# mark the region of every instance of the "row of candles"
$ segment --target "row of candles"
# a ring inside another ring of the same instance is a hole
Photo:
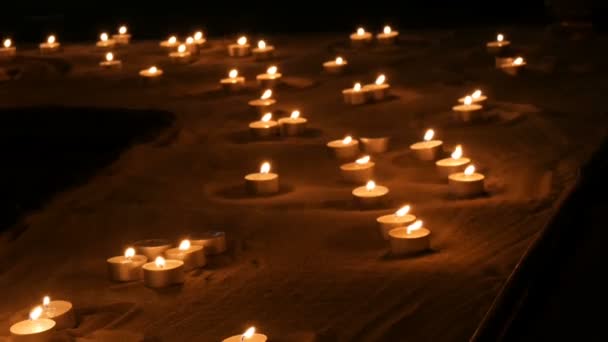
[[[507,57],[500,56],[505,53],[511,45],[511,41],[505,40],[504,34],[498,33],[496,39],[497,40],[486,43],[486,47],[488,52],[496,56],[496,67],[502,70],[506,73],[514,76],[518,74],[527,64],[523,57],[519,56]]]

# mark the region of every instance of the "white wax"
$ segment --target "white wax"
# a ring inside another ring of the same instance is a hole
[[[451,194],[460,197],[472,197],[482,195],[485,191],[485,183],[484,185],[485,176],[479,173],[474,173],[470,175],[467,175],[462,172],[449,175],[448,180],[449,190]]]

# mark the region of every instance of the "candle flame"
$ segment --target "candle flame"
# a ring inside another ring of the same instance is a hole
[[[105,42],[106,41],[108,40],[108,34],[104,32],[104,34],[103,32],[100,36],[100,40]]]
[[[363,27],[359,27],[357,30],[357,35],[362,36],[365,34],[365,31]]]
[[[166,263],[165,259],[161,256],[157,256],[155,260],[155,265],[160,268],[162,268],[164,267]]]
[[[237,44],[242,46],[246,44],[247,44],[247,37],[243,36],[242,36],[237,40]]]
[[[270,89],[266,89],[268,90],[265,90],[261,97],[262,100],[270,99],[272,96],[272,90]]]
[[[390,34],[392,32],[391,27],[387,25],[388,26],[385,26],[383,30],[384,34]]]
[[[477,89],[478,90],[475,90],[471,96],[474,99],[478,99],[480,98],[482,94],[481,90]]]
[[[158,68],[155,66],[151,66],[148,70],[149,73],[154,74],[158,71]]]
[[[352,138],[351,136],[347,136],[342,140],[342,144],[345,145],[347,145],[351,143],[353,139]]]
[[[109,61],[113,61],[114,57],[114,56],[112,52],[108,52],[105,57],[106,57],[106,60]]]
[[[43,299],[43,306],[46,307],[50,304],[50,300],[51,301],[49,296],[44,296]]]
[[[406,205],[400,208],[400,209],[396,211],[395,215],[399,217],[402,217],[409,213],[410,209],[411,209],[409,205]]]
[[[29,316],[30,320],[35,320],[39,319],[43,312],[43,308],[39,306],[36,306],[35,308],[30,311]]]
[[[474,165],[470,165],[464,170],[464,174],[467,176],[473,175],[475,172],[475,167]]]
[[[261,165],[260,169],[260,173],[264,174],[268,174],[270,172],[271,166],[269,162],[265,162]]]
[[[47,41],[48,44],[52,44],[55,43],[56,39],[57,38],[53,35],[49,35],[51,36],[48,36]]]
[[[361,90],[361,84],[359,83],[355,83],[353,89],[353,90],[357,92]]]
[[[504,35],[502,34],[498,34],[497,37],[497,41],[499,42],[503,42],[504,38]]]
[[[462,157],[463,153],[463,151],[461,145],[457,145],[454,150],[455,151],[451,154],[451,158],[454,159],[458,159]]]
[[[233,69],[231,70],[230,70],[228,75],[229,75],[230,78],[236,78],[238,75],[238,71],[237,69]]]
[[[243,339],[250,339],[255,333],[255,327],[250,327],[250,328],[246,330],[244,334],[242,335]]]
[[[385,82],[386,78],[384,74],[382,74],[378,76],[375,82],[376,85],[381,85]]]
[[[423,221],[421,220],[417,220],[406,228],[407,235],[414,231],[419,229],[422,228],[423,224]]]
[[[264,40],[260,40],[257,45],[259,49],[264,49],[266,48],[266,44]]]
[[[180,44],[178,47],[177,51],[180,53],[184,53],[186,50],[186,45],[184,44]]]
[[[197,31],[196,33],[195,31],[194,38],[196,40],[201,40],[203,37],[203,32],[201,31]]]
[[[434,130],[430,129],[429,129],[425,132],[424,137],[424,141],[431,141],[433,138],[435,134]]]
[[[191,243],[190,240],[186,239],[185,239],[181,241],[179,246],[179,250],[183,251],[187,251],[191,247]]]
[[[292,112],[290,116],[291,119],[298,119],[300,116],[300,112],[299,110],[296,110],[292,111]]]
[[[513,64],[515,65],[519,65],[523,64],[524,61],[522,57],[518,57],[514,60]]]
[[[355,163],[360,165],[364,165],[370,162],[371,159],[370,156],[365,156],[356,160]]]
[[[123,25],[123,27],[122,25],[119,29],[119,34],[122,34],[123,35],[127,33],[127,27]]]
[[[186,38],[186,44],[191,45],[194,43],[194,38],[190,36]]]
[[[127,259],[131,259],[135,254],[136,253],[134,248],[130,247],[125,250],[124,255]]]
[[[335,63],[339,65],[342,65],[344,61],[343,58],[338,56],[335,60]]]
[[[176,36],[172,36],[170,37],[169,37],[168,41],[170,44],[174,44],[178,41],[177,40]]]
[[[274,66],[270,66],[267,70],[267,74],[271,75],[275,75],[276,74],[278,69],[277,67],[273,65]]]
[[[269,122],[272,118],[272,113],[266,113],[266,115],[265,113],[261,119],[262,122]]]
[[[470,96],[466,96],[464,100],[464,104],[467,105],[471,105],[473,101],[472,97]]]
[[[5,48],[9,48],[10,47],[12,43],[11,39],[5,39],[3,43],[3,44]]]
[[[372,180],[371,180],[367,182],[366,187],[367,191],[371,191],[375,189],[376,185],[376,183]]]

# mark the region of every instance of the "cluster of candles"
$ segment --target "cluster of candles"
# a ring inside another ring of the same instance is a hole
[[[483,111],[484,105],[488,98],[483,94],[481,90],[477,89],[472,93],[458,99],[459,104],[452,107],[452,109],[457,115],[459,119],[465,122],[474,121],[479,120]]]
[[[37,306],[30,311],[28,319],[23,320],[13,324],[10,328],[11,337],[13,341],[48,341],[52,340],[53,331],[73,328],[76,324],[76,318],[74,312],[72,303],[64,300],[51,300],[49,296],[45,296],[42,301],[42,305]]]
[[[504,34],[498,33],[495,41],[491,41],[486,43],[486,47],[489,53],[496,55],[496,67],[502,70],[507,74],[515,76],[526,66],[526,62],[523,57],[519,56],[514,56],[504,57],[505,53],[507,56],[511,45],[511,41],[505,40]]]
[[[253,53],[256,60],[264,60],[273,59],[275,51],[275,47],[271,45],[267,44],[265,40],[259,40],[257,43],[257,47],[252,49],[246,36],[242,36],[237,39],[235,43],[228,45],[228,55],[231,57],[244,57],[249,56]]]
[[[355,47],[360,47],[365,46],[371,43],[373,39],[372,33],[366,32],[363,27],[359,27],[356,31],[350,35],[351,44]],[[388,25],[383,27],[383,31],[377,34],[376,37],[377,41],[381,44],[387,45],[391,45],[395,43],[399,34],[399,31],[395,31]]]
[[[261,88],[271,90],[277,87],[280,82],[282,75],[278,70],[278,66],[272,65],[267,68],[265,73],[257,74],[256,79],[258,84]],[[243,89],[245,85],[246,79],[244,76],[240,76],[237,69],[231,69],[228,73],[228,77],[220,79],[220,84],[223,89],[229,92],[237,92]]]
[[[380,74],[373,83],[362,86],[358,81],[352,88],[344,89],[342,92],[345,104],[358,105],[364,104],[370,101],[381,101],[385,99],[390,89],[390,85],[386,81],[386,77],[384,74]]]
[[[290,116],[273,120],[272,112],[265,113],[260,119],[260,120],[249,123],[249,128],[253,136],[253,137],[261,139],[274,137],[280,134],[282,136],[295,136],[300,135],[305,131],[308,120],[301,116],[300,110],[293,110],[290,115]]]

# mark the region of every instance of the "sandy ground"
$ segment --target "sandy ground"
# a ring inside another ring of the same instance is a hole
[[[573,39],[555,35],[546,30],[506,30],[530,63],[531,73],[513,78],[496,71],[482,44],[495,30],[409,32],[397,48],[351,51],[338,36],[268,39],[281,50],[277,62],[288,83],[276,92],[280,110],[299,108],[314,128],[308,136],[267,142],[251,141],[246,124],[257,118],[245,104],[259,95],[257,89],[241,95],[225,95],[217,90],[217,82],[233,64],[251,80],[269,64],[227,58],[219,40],[195,64],[172,67],[156,43],[138,43],[118,52],[126,66],[120,71],[101,71],[96,65],[102,55],[90,46],[68,46],[64,54],[51,58],[37,58],[34,50],[19,62],[27,67],[20,81],[0,84],[0,102],[5,107],[49,105],[166,110],[176,115],[175,125],[158,141],[133,146],[83,185],[57,195],[44,208],[23,218],[28,230],[3,248],[0,266],[0,328],[1,334],[44,294],[73,301],[81,314],[81,326],[65,334],[88,340],[108,340],[217,341],[255,325],[275,341],[463,341],[470,336],[524,250],[554,212],[553,202],[573,181],[579,167],[590,155],[606,132],[606,57],[597,47],[607,44],[605,37]],[[211,229],[226,231],[231,242],[228,254],[212,258],[208,268],[190,273],[184,286],[156,292],[139,284],[113,284],[106,279],[105,258],[119,254],[131,241],[162,236],[176,241],[189,234]],[[337,163],[326,154],[324,143],[347,134],[392,136],[391,152],[376,157],[378,182],[391,188],[391,206],[384,210],[360,211],[351,205],[350,186],[341,183]],[[426,127],[434,127],[449,149],[459,142],[487,176],[488,197],[471,200],[457,200],[447,197],[447,186],[435,175],[433,166],[414,160],[406,147],[418,140]],[[378,236],[374,219],[408,201],[432,232],[432,252],[415,258],[395,259],[388,256],[386,243]],[[479,86],[489,94],[494,121],[466,126],[451,119],[450,109],[458,97]],[[378,72],[386,72],[394,97],[388,101],[354,108],[343,105],[340,91],[358,81],[371,82]],[[247,198],[242,190],[242,177],[270,159],[286,187],[282,195],[261,199]],[[341,76],[323,75],[320,64],[339,53],[351,62],[351,72]],[[156,62],[167,72],[161,85],[145,86],[137,78],[137,70]]]

